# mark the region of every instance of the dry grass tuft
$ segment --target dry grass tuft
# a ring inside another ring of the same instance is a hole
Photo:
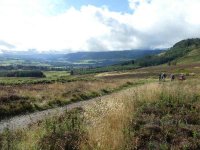
[[[157,84],[151,84],[136,88],[132,88],[109,96],[104,99],[100,99],[99,102],[91,104],[86,108],[84,116],[85,116],[87,133],[88,133],[88,137],[87,141],[83,141],[82,148],[85,149],[94,149],[105,150],[109,149],[116,150],[125,148],[127,145],[127,140],[126,133],[131,120],[132,120],[134,109],[135,111],[135,103],[136,99],[141,98],[146,99],[146,98],[150,99],[154,99],[157,88],[161,85]],[[141,92],[148,90],[150,92],[146,93]]]
[[[148,149],[155,148],[159,149],[166,148],[185,148],[182,146],[193,148],[198,147],[198,142],[197,137],[199,137],[198,132],[199,127],[195,128],[188,130],[191,126],[186,124],[190,122],[198,123],[200,112],[199,92],[200,88],[198,81],[194,80],[193,81],[166,83],[153,83],[133,88],[114,94],[104,99],[100,99],[99,102],[93,104],[87,107],[85,112],[86,126],[88,137],[86,141],[82,141],[82,149],[116,150],[121,149]],[[166,138],[162,137],[167,135],[175,137],[180,140],[174,144],[169,142],[165,142]],[[180,120],[179,128],[178,129],[175,123],[168,127],[168,123],[172,122],[175,118]],[[196,117],[192,117],[194,113],[195,110]],[[189,115],[180,114],[180,112],[188,114]],[[190,108],[195,108],[191,112]],[[185,145],[181,146],[184,141]],[[184,124],[184,120],[188,122]],[[162,136],[162,132],[166,134]],[[183,132],[183,134],[179,134],[179,132]],[[197,142],[194,147],[195,140]],[[169,104],[173,106],[168,107]],[[190,136],[194,137],[192,140]],[[174,112],[170,114],[169,112]],[[160,124],[156,123],[160,122]]]

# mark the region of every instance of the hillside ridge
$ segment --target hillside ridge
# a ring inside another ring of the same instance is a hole
[[[142,58],[136,60],[137,65],[142,67],[153,66],[164,64],[173,65],[179,64],[196,63],[200,62],[200,38],[191,38],[193,39],[188,39],[180,41],[173,45],[174,46],[170,48],[163,53],[158,55],[157,54],[153,55],[149,55]]]

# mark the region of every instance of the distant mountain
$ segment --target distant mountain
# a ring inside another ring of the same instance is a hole
[[[96,52],[81,52],[66,54],[65,59],[66,57],[66,60],[73,63],[88,64],[95,64],[98,66],[104,66],[116,64],[127,61],[140,58],[145,56],[146,55],[158,54],[164,51],[160,50],[125,50],[123,51],[114,51]]]
[[[79,52],[75,53],[63,54],[59,53],[59,54],[50,52],[40,53],[34,50],[30,50],[28,51],[3,51],[0,55],[0,65],[6,66],[10,65],[33,66],[42,66],[63,67],[73,67],[71,66],[80,67],[96,67],[107,66],[124,62],[137,59],[145,56],[146,55],[158,54],[164,51],[160,50],[129,50],[121,51],[89,52]]]
[[[146,66],[151,66],[163,64],[168,63],[169,65],[174,64],[179,64],[192,63],[196,63],[200,62],[200,38],[195,38],[193,39],[189,39],[183,40],[177,43],[171,48],[162,53],[154,55],[149,55],[139,59],[136,62],[138,65],[143,67]]]

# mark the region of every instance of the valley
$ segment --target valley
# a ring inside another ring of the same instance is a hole
[[[51,69],[44,69],[42,65],[40,68],[27,70],[28,64],[26,69],[18,68],[12,69],[6,68],[1,72],[0,83],[0,149],[29,149],[33,150],[40,149],[95,149],[104,150],[111,149],[115,150],[122,149],[200,149],[200,124],[199,120],[200,110],[200,88],[199,84],[200,74],[200,64],[198,60],[200,56],[198,52],[200,43],[198,39],[190,39],[181,41],[165,52],[158,54],[153,54],[110,66],[75,68],[57,70]],[[165,73],[168,77],[163,81],[159,81],[159,73]],[[37,76],[33,77],[28,75],[34,73],[28,71],[37,71]],[[170,77],[171,73],[175,75],[175,80],[171,82]],[[179,75],[184,75],[185,81],[179,80]],[[41,73],[38,77],[38,72]]]

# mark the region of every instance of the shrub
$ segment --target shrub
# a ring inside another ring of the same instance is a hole
[[[42,71],[4,71],[6,72],[1,72],[0,75],[0,77],[38,77],[42,78],[45,77],[45,76]]]

